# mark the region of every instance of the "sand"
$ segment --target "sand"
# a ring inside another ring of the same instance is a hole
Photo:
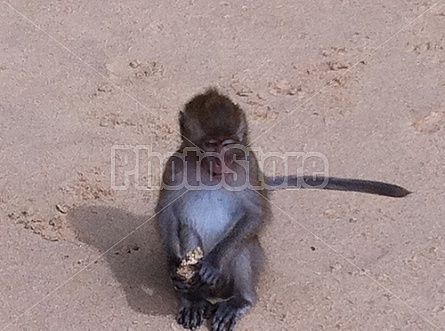
[[[122,175],[135,161],[135,152],[119,149],[112,168],[112,146],[126,145],[165,154],[173,153],[179,141],[177,114],[187,99],[213,85],[238,102],[248,115],[252,142],[264,152],[313,152],[326,156],[330,175],[381,180],[400,184],[415,193],[401,200],[354,193],[300,190],[275,192],[271,197],[274,214],[261,238],[268,262],[260,279],[258,304],[240,321],[237,330],[432,330],[444,328],[445,322],[445,168],[445,8],[442,2],[425,13],[435,2],[337,1],[138,1],[15,1],[0,3],[0,252],[0,330],[182,330],[175,322],[176,301],[170,285],[153,218],[157,190],[147,190],[147,183],[159,177],[160,168],[143,171],[137,188],[133,176],[127,190],[116,190],[111,186],[124,183]],[[117,170],[117,182],[112,182],[112,169]],[[267,174],[273,170],[271,164],[263,165]]]

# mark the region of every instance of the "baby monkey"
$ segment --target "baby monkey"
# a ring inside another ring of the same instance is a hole
[[[248,128],[245,113],[227,97],[212,88],[192,98],[179,115],[182,144],[178,150],[168,161],[164,169],[163,184],[156,210],[161,234],[166,252],[172,281],[181,302],[177,322],[187,329],[194,329],[200,326],[207,317],[211,320],[211,331],[232,331],[239,317],[250,309],[256,300],[256,285],[263,259],[262,251],[257,238],[258,233],[265,221],[270,218],[270,205],[266,194],[274,188],[295,187],[318,188],[362,192],[401,198],[411,193],[401,187],[381,182],[327,177],[301,176],[265,177],[260,170],[255,154],[248,149]],[[199,258],[191,265],[186,260],[198,250]],[[185,275],[180,270],[186,266],[189,274]],[[215,304],[208,300],[218,299]]]

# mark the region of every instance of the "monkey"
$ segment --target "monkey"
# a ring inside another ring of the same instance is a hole
[[[182,140],[180,147],[170,158],[165,166],[156,210],[158,225],[167,257],[171,280],[179,299],[180,305],[176,320],[186,329],[197,329],[206,319],[210,319],[211,331],[232,331],[240,317],[255,305],[258,276],[262,268],[264,256],[258,238],[260,231],[272,215],[268,195],[271,190],[283,188],[283,180],[290,187],[302,187],[362,192],[394,197],[408,196],[409,191],[397,185],[374,181],[317,176],[266,177],[261,171],[255,154],[245,150],[249,144],[247,119],[243,110],[215,88],[210,88],[203,93],[194,96],[179,113],[179,123]],[[203,255],[197,266],[196,273],[190,282],[177,271],[186,254],[198,247],[202,249]]]

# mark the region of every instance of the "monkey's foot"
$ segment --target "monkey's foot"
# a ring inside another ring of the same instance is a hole
[[[223,301],[219,303],[214,314],[212,322],[212,331],[233,331],[236,323],[240,316],[247,312],[251,308],[251,304],[246,300],[238,298],[232,298],[227,301]]]
[[[205,299],[197,298],[187,299],[183,298],[181,304],[179,312],[177,316],[177,322],[187,329],[195,329],[202,325],[204,318],[208,318],[209,311],[211,310],[212,304]]]

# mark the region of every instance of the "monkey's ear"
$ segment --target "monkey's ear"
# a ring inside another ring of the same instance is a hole
[[[179,118],[180,132],[181,136],[184,136],[185,134],[185,115],[183,111],[180,111],[179,114]]]
[[[244,112],[241,117],[241,120],[237,131],[236,134],[237,135],[240,142],[245,143],[247,142],[248,134],[248,129],[247,122]]]

